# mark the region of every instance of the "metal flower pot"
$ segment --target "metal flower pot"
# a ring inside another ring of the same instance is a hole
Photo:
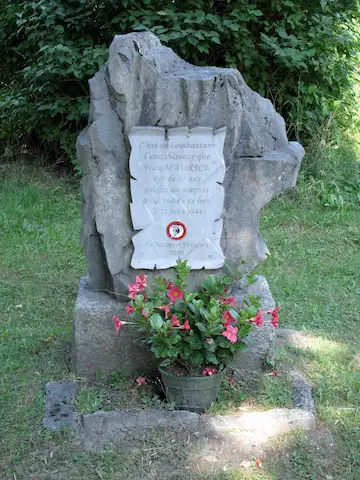
[[[169,401],[175,404],[178,409],[187,410],[200,413],[205,412],[208,407],[217,399],[221,383],[224,376],[224,371],[218,373],[210,376],[199,376],[195,377],[187,376],[178,376],[169,372],[159,366],[159,369],[163,383],[165,387],[166,394]]]

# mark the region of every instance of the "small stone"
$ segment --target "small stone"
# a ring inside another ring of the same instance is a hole
[[[207,456],[203,456],[202,459],[210,463],[218,463],[218,459],[213,455],[205,455]]]
[[[45,412],[43,422],[44,427],[53,430],[65,427],[74,426],[75,422],[74,409],[75,396],[78,387],[78,383],[74,381],[59,381],[57,382],[49,382],[45,384]]]
[[[315,411],[315,406],[314,401],[312,395],[311,388],[309,384],[301,373],[293,370],[288,373],[288,374],[292,380],[293,394],[293,403],[295,408],[299,408],[313,412]]]

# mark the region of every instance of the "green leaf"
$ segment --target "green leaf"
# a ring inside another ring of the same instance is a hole
[[[195,349],[200,348],[202,348],[203,344],[203,343],[199,336],[195,334],[192,336],[186,338],[189,338],[189,343],[191,347],[191,348]]]
[[[256,314],[258,310],[258,308],[253,306],[250,306],[250,307],[246,309],[247,315],[248,313],[248,318],[252,318],[255,317]]]
[[[244,342],[240,341],[237,341],[237,342],[233,344],[237,353],[244,351],[248,349],[248,345]]]
[[[174,345],[183,339],[182,338],[179,334],[175,334],[173,335],[168,336],[170,337],[166,337],[167,342],[171,345]]]
[[[252,329],[252,325],[248,323],[247,324],[241,325],[238,327],[238,331],[237,336],[241,338],[242,337],[247,337],[250,333]]]
[[[216,365],[220,363],[219,359],[217,357],[214,353],[210,352],[207,351],[205,354],[205,359],[209,362]]]
[[[224,348],[229,348],[230,344],[229,340],[227,340],[224,336],[220,336],[216,338],[216,342],[219,347]]]
[[[207,320],[209,320],[209,313],[206,309],[201,307],[199,311],[200,315]]]
[[[237,312],[233,309],[232,309],[229,311],[231,316],[236,320],[238,320],[239,316]]]
[[[214,342],[210,344],[205,341],[203,345],[205,350],[209,352],[215,352],[217,350],[218,346],[216,342]]]
[[[200,365],[204,363],[204,357],[201,351],[197,350],[193,351],[189,359],[190,362],[194,365]]]
[[[202,323],[200,322],[198,322],[195,324],[198,329],[202,332],[205,332],[207,330],[206,326]]]
[[[188,303],[188,306],[192,313],[196,314],[197,311],[195,306],[194,305],[190,303],[189,305]]]
[[[151,315],[150,319],[149,320],[151,328],[155,330],[159,330],[164,326],[164,322],[162,318],[158,313]]]
[[[181,355],[185,360],[189,359],[193,351],[190,345],[185,345],[183,349],[182,350]]]
[[[166,358],[167,356],[168,350],[166,347],[162,346],[151,347],[152,352],[154,353],[157,358]]]
[[[233,354],[230,353],[228,349],[218,349],[217,354],[218,358],[225,364],[227,364],[231,362],[233,358]]]

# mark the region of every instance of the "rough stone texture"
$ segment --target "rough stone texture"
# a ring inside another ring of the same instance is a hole
[[[293,370],[283,372],[292,380],[293,396],[293,401],[294,407],[307,410],[311,412],[315,412],[315,406],[310,385],[305,378],[299,371]],[[275,350],[279,350],[287,345],[299,348],[307,348],[311,342],[311,336],[303,332],[293,329],[281,328],[276,331]]]
[[[73,323],[72,356],[73,368],[77,375],[87,377],[99,372],[110,373],[120,368],[126,373],[131,374],[137,372],[151,374],[157,372],[157,361],[146,345],[141,345],[141,336],[133,327],[122,328],[117,336],[113,327],[112,316],[116,315],[121,320],[130,320],[125,310],[125,304],[117,301],[111,295],[101,292],[96,292],[89,289],[86,278],[81,278],[75,309]]]
[[[239,463],[239,459],[253,455],[259,455],[261,449],[270,438],[298,429],[309,430],[315,427],[315,416],[310,412],[299,409],[275,409],[270,411],[245,413],[241,415],[209,417],[190,412],[182,411],[169,412],[132,410],[132,411],[99,412],[92,414],[83,415],[81,425],[78,426],[76,434],[79,442],[88,450],[99,451],[109,448],[116,450],[127,450],[133,448],[136,443],[154,434],[161,436],[164,431],[174,428],[177,435],[181,435],[182,431],[191,432],[196,436],[188,439],[196,444],[200,441],[202,446],[201,459],[215,463],[221,459]]]
[[[141,440],[148,437],[151,433],[174,428],[178,431],[185,429],[198,429],[200,418],[198,414],[186,411],[167,411],[145,410],[123,410],[125,411],[98,412],[91,414],[86,414],[82,416],[81,423],[77,428],[76,435],[86,450],[91,450],[100,451],[106,448],[111,448],[115,450],[125,450],[133,447],[137,440]]]
[[[248,350],[244,352],[235,359],[233,365],[237,370],[236,377],[245,383],[256,381],[261,372],[264,362],[272,358],[274,354],[276,335],[275,329],[272,325],[266,324],[261,327],[254,327],[249,337],[245,340],[248,345]],[[257,275],[256,277],[257,281],[246,290],[242,283],[232,288],[231,294],[235,296],[236,301],[238,305],[242,305],[246,292],[251,294],[260,298],[261,309],[266,312],[275,308],[275,302],[270,291],[267,281],[264,277]]]
[[[64,427],[74,426],[75,422],[74,407],[75,395],[78,387],[78,383],[74,381],[53,381],[45,384],[45,412],[43,420],[43,424],[45,428],[54,430]]]
[[[274,109],[271,103],[249,88],[237,70],[192,66],[181,59],[170,49],[162,46],[158,38],[149,32],[115,36],[111,46],[107,65],[90,80],[91,104],[89,125],[79,136],[77,144],[78,157],[83,169],[82,191],[83,197],[82,216],[83,222],[82,239],[87,259],[91,288],[124,292],[129,281],[133,281],[136,274],[143,273],[130,267],[133,248],[131,240],[134,233],[131,222],[129,208],[130,201],[129,154],[128,133],[133,126],[187,127],[206,126],[216,129],[226,127],[227,131],[224,150],[226,172],[224,184],[225,196],[221,245],[228,264],[236,271],[245,269],[241,262],[245,258],[250,268],[266,257],[267,248],[259,233],[258,218],[261,208],[284,190],[294,186],[304,150],[297,142],[288,142],[283,119]],[[193,285],[198,284],[207,271],[191,271]],[[224,273],[221,268],[213,273]]]
[[[141,345],[141,335],[132,327],[122,327],[117,337],[114,331],[112,317],[114,315],[123,320],[129,319],[125,310],[125,304],[118,302],[109,294],[89,290],[86,278],[82,278],[75,307],[73,324],[72,359],[73,368],[77,375],[87,377],[99,372],[110,373],[120,368],[126,373],[130,374],[138,372],[148,375],[157,373],[157,360],[146,345]],[[272,353],[274,347],[275,335],[273,326],[264,326],[260,328],[254,327],[252,333],[246,341],[250,347],[235,360],[234,365],[238,370],[238,378],[247,383],[258,377],[264,362]],[[250,286],[248,292],[260,297],[261,305],[265,311],[274,308],[275,303],[271,295],[267,281],[264,277],[257,276],[257,282]],[[238,305],[242,304],[245,292],[243,287],[234,287],[233,291]]]
[[[295,408],[307,410],[311,412],[315,412],[315,406],[310,386],[303,375],[297,371],[293,370],[287,373],[292,380],[293,396],[293,403]]]

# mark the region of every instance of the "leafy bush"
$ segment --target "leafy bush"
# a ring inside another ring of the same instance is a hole
[[[315,202],[329,209],[343,210],[360,207],[360,165],[358,160],[359,154],[359,147],[356,143],[356,136],[343,135],[338,139],[333,138],[331,129],[328,124],[320,128],[313,137],[309,144],[303,161],[296,192],[292,192],[303,202],[308,203]]]
[[[0,80],[1,140],[12,145],[17,141],[40,145],[52,157],[61,160],[74,156],[73,144],[76,134],[85,125],[88,106],[88,92],[87,81],[106,61],[108,46],[114,35],[136,30],[150,29],[185,59],[199,65],[210,64],[235,67],[240,70],[251,87],[271,99],[280,113],[287,119],[290,135],[303,141],[336,110],[342,112],[338,117],[346,126],[353,121],[354,102],[350,93],[356,72],[357,54],[359,50],[359,0],[226,0],[121,0],[86,1],[62,0],[0,1],[0,34],[3,62]]]

